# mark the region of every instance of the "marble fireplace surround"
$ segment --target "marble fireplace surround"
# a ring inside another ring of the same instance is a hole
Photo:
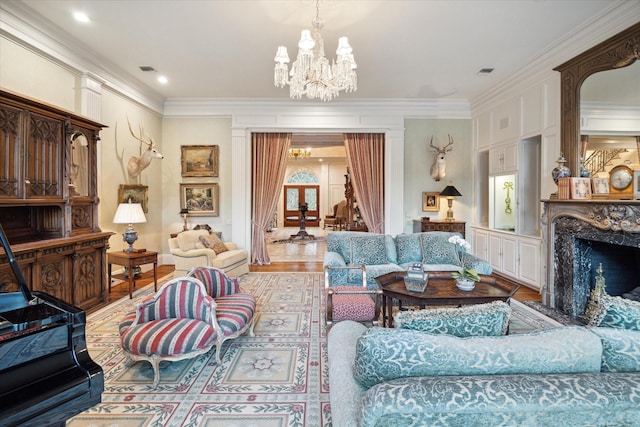
[[[545,200],[542,219],[544,246],[547,250],[546,258],[547,272],[542,298],[543,304],[572,317],[582,317],[585,311],[592,283],[594,283],[593,270],[598,266],[593,266],[589,250],[584,249],[589,246],[589,242],[598,242],[640,249],[640,201],[632,200]]]

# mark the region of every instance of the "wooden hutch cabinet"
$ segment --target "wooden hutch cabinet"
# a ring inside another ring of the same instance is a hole
[[[97,145],[100,131],[104,126],[89,119],[13,93],[0,90],[0,221],[31,290],[44,292],[83,309],[89,308],[104,301],[106,285],[106,251],[111,233],[101,232],[98,221],[97,170]],[[4,251],[0,250],[0,291],[18,290]]]

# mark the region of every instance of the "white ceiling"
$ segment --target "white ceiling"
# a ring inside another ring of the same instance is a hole
[[[315,14],[315,2],[311,0],[166,0],[124,1],[102,0],[13,0],[13,6],[22,10],[44,32],[55,35],[59,43],[81,56],[89,58],[113,75],[131,82],[159,98],[209,98],[288,99],[288,90],[273,87],[273,59],[278,45],[285,44],[293,58],[301,29],[308,28]],[[321,0],[320,15],[325,21],[324,37],[327,56],[333,59],[338,36],[348,35],[358,66],[358,92],[340,95],[340,99],[431,99],[472,100],[523,69],[531,62],[622,3],[629,2],[640,4],[638,0],[503,0],[492,1],[395,0]],[[92,20],[88,25],[75,22],[70,14],[75,10],[87,13]],[[167,76],[170,83],[163,87],[154,81],[158,74]],[[478,71],[486,67],[495,68],[494,73],[479,76]],[[153,66],[158,73],[143,73],[138,67]]]

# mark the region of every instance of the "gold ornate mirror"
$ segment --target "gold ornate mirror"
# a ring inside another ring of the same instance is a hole
[[[588,77],[600,72],[629,66],[640,59],[640,23],[638,23],[559,66],[555,70],[561,72],[561,131],[562,137],[561,150],[573,175],[577,176],[581,151],[580,136],[580,113],[581,91],[582,85]]]

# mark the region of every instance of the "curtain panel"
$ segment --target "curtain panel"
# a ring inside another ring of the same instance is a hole
[[[278,199],[283,183],[287,164],[288,152],[291,142],[291,133],[252,133],[252,140],[252,244],[251,263],[258,265],[267,265],[271,263],[266,246],[266,232],[276,210]]]
[[[345,133],[344,137],[348,163],[355,196],[364,221],[371,233],[384,233],[384,155],[385,135],[381,133]]]

